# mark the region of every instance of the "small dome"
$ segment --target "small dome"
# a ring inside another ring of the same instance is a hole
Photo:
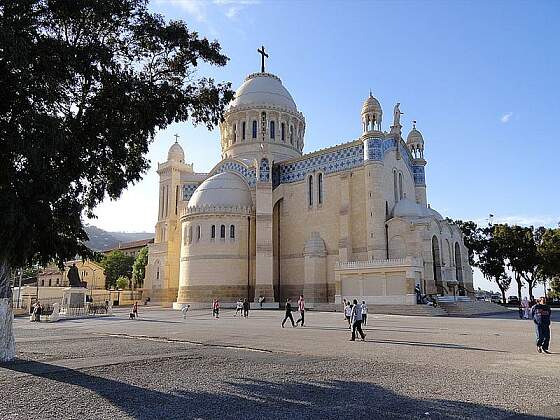
[[[433,217],[438,220],[444,220],[443,216],[440,213],[433,209],[428,205],[428,208],[425,209],[426,214],[429,216]]]
[[[379,102],[376,98],[372,96],[371,91],[369,96],[364,103],[362,107],[362,114],[368,113],[369,112],[373,112],[378,114],[382,114],[381,106]]]
[[[240,176],[230,172],[223,172],[210,177],[200,184],[193,194],[188,203],[188,207],[216,206],[227,207],[250,207],[252,204],[251,194],[246,182]]]
[[[243,106],[275,106],[297,112],[297,107],[291,95],[283,85],[281,81],[277,76],[267,73],[255,73],[248,76],[243,83],[237,90],[235,94],[235,99],[231,102],[230,107]]]
[[[177,161],[183,163],[184,163],[185,155],[182,147],[176,142],[170,148],[168,152],[168,161]]]
[[[393,209],[393,217],[412,217],[417,218],[426,217],[425,208],[414,201],[413,201],[405,197],[398,201],[395,205]]]
[[[320,256],[318,257],[326,256],[326,249],[325,244],[322,238],[320,237],[319,232],[311,232],[311,236],[309,240],[305,243],[304,250],[304,256]]]
[[[410,132],[407,137],[407,144],[416,143],[424,144],[423,136],[422,136],[421,132],[416,129],[415,124],[413,128]]]

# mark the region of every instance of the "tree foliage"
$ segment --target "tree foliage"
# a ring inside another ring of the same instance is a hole
[[[83,216],[94,217],[94,207],[107,197],[117,199],[127,185],[138,181],[150,165],[145,156],[157,130],[166,128],[169,124],[188,120],[212,128],[221,120],[225,106],[233,96],[229,83],[218,83],[194,72],[201,63],[222,66],[228,61],[217,41],[211,42],[192,31],[181,21],[166,22],[162,17],[148,12],[146,0],[28,0],[14,1],[0,0],[0,163],[0,264],[17,268],[35,260],[44,266],[53,259],[60,265],[77,254],[87,257],[91,253],[84,244],[87,238],[82,222]]]
[[[124,276],[121,276],[117,278],[116,283],[116,287],[121,290],[126,289],[129,287],[130,280],[128,277]]]
[[[524,284],[528,286],[530,299],[534,299],[533,290],[538,282],[544,282],[546,287],[546,281],[560,275],[560,229],[537,228],[503,224],[498,224],[481,228],[473,221],[455,221],[463,232],[465,245],[469,248],[469,260],[471,265],[479,268],[485,277],[495,282],[502,292],[503,300],[512,280],[507,273],[506,267],[512,271],[517,284],[518,296],[521,300],[521,291]]]
[[[119,249],[108,254],[101,262],[102,268],[103,266],[106,280],[106,288],[113,288],[117,286],[117,281],[119,277],[125,277],[130,280],[132,273],[132,267],[134,263],[134,257],[126,255]]]
[[[136,287],[142,287],[144,281],[145,275],[145,268],[148,262],[148,247],[146,246],[141,249],[136,257],[133,265],[132,274],[132,281]]]

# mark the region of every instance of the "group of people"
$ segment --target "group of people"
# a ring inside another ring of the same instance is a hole
[[[246,297],[243,300],[239,298],[236,304],[236,311],[234,315],[235,317],[240,312],[242,312],[243,317],[246,318],[249,316],[249,311],[250,305]]]
[[[355,299],[352,301],[344,299],[343,301],[344,309],[344,314],[349,326],[352,331],[350,341],[355,341],[357,334],[355,333],[359,333],[362,341],[365,341],[366,334],[362,331],[362,325],[367,325],[367,315],[368,311],[367,304],[363,300],[361,304]]]
[[[305,303],[304,296],[301,294],[297,304],[297,309],[300,313],[300,317],[295,323],[292,314],[293,310],[291,302],[291,298],[287,298],[285,306],[285,316],[281,325],[284,329],[285,322],[289,319],[291,323],[294,328],[301,323],[302,328],[304,326],[305,318]]]
[[[32,308],[30,319],[31,322],[41,322],[41,316],[43,311],[43,307],[39,301],[36,301]]]

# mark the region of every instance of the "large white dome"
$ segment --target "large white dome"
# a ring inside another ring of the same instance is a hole
[[[278,77],[268,73],[255,73],[248,76],[243,83],[235,93],[235,99],[231,102],[230,107],[245,106],[275,106],[297,112],[297,107],[291,95],[283,85],[281,81]]]
[[[216,206],[227,207],[250,207],[252,204],[251,194],[245,181],[239,176],[230,172],[222,172],[207,179],[196,189],[188,203],[188,207]]]

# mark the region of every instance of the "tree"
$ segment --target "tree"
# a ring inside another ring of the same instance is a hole
[[[494,226],[490,226],[481,229],[480,240],[478,246],[479,251],[476,265],[481,271],[484,277],[496,283],[502,294],[502,302],[506,304],[506,291],[510,288],[512,278],[506,272],[504,250],[494,236]]]
[[[537,245],[537,250],[541,259],[541,263],[539,269],[541,276],[541,280],[544,286],[545,294],[547,289],[547,281],[556,278],[560,277],[560,228],[554,229],[547,229],[541,228],[540,239]]]
[[[553,297],[560,298],[560,277],[555,277],[550,281],[550,286]]]
[[[133,264],[132,273],[132,280],[135,287],[142,287],[144,282],[145,274],[145,268],[148,262],[148,247],[146,246],[141,249],[138,254]]]
[[[121,289],[127,289],[129,286],[130,280],[128,277],[124,276],[120,276],[116,281],[116,288]]]
[[[497,240],[494,235],[494,226],[488,226],[481,229],[475,222],[469,221],[464,222],[459,220],[453,222],[460,228],[463,233],[463,240],[469,251],[469,261],[471,266],[479,268],[485,278],[496,283],[502,294],[502,301],[506,303],[506,292],[509,288],[511,283],[511,277],[507,275],[506,271],[504,250],[500,241]]]
[[[458,220],[454,221],[450,219],[446,219],[450,222],[458,226],[461,230],[463,234],[463,239],[464,243],[468,250],[469,262],[471,266],[476,266],[475,255],[479,254],[484,248],[484,240],[482,231],[475,222],[471,221],[464,221]]]
[[[16,1],[0,0],[0,163],[0,285],[0,313],[0,328],[10,329],[6,334],[12,338],[9,274],[13,268],[36,262],[45,265],[53,259],[62,267],[63,262],[78,255],[88,257],[91,253],[84,244],[88,238],[83,225],[82,216],[94,217],[94,209],[106,196],[115,200],[129,184],[138,181],[150,165],[145,156],[157,130],[166,128],[169,124],[188,120],[212,128],[222,119],[225,105],[234,97],[229,83],[217,83],[212,79],[199,76],[195,71],[201,62],[223,67],[228,61],[217,41],[211,42],[188,29],[183,21],[166,22],[161,16],[148,12],[146,0],[115,1],[111,0],[38,0]],[[0,360],[8,360],[14,357],[14,345],[0,342]]]
[[[117,286],[117,280],[121,277],[131,278],[132,274],[132,269],[134,262],[134,257],[126,255],[119,249],[108,254],[101,262],[101,264],[104,269],[106,288],[113,288]]]
[[[494,225],[494,234],[499,243],[499,245],[503,250],[508,266],[513,272],[517,285],[518,297],[521,302],[523,282],[525,280],[528,286],[530,299],[533,300],[533,289],[538,279],[539,255],[538,257],[534,228],[532,227],[510,226],[506,224]]]

